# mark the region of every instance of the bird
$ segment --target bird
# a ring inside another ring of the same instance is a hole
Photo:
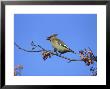
[[[61,54],[59,55],[69,52],[73,52],[71,53],[77,54],[67,46],[63,41],[58,38],[57,39],[58,34],[52,34],[51,36],[47,37],[47,40],[49,40],[54,49],[54,52],[58,53],[57,52]]]

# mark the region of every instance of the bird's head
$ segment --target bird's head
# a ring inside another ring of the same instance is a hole
[[[52,34],[51,36],[47,37],[47,40],[51,40],[51,38],[55,37],[59,34]]]

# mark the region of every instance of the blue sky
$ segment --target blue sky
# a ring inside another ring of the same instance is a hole
[[[97,15],[95,14],[15,14],[14,17],[14,41],[22,47],[28,50],[31,50],[31,42],[33,41],[37,44],[41,45],[44,48],[49,50],[53,50],[53,49],[50,43],[46,38],[52,34],[58,34],[58,38],[59,38],[65,42],[71,49],[77,52],[85,48],[90,47],[93,51],[96,56],[97,54]],[[86,76],[90,75],[89,67],[84,64],[86,63],[77,61],[75,62],[67,63],[68,61],[64,59],[54,56],[44,61],[41,56],[41,53],[30,53],[19,50],[15,45],[14,50],[14,65],[21,64],[25,67],[24,68],[22,72],[22,76]],[[62,54],[65,55],[67,57],[76,59],[80,59],[81,58],[77,55],[70,53],[65,53],[67,54]]]

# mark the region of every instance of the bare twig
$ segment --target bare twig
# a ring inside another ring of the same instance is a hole
[[[37,45],[33,43],[35,47],[38,47],[43,50],[33,51],[35,50],[27,50],[21,47],[17,44],[15,42],[15,45],[17,48],[26,52],[41,52],[45,51],[48,52],[53,55],[60,57],[69,61],[69,62],[74,61],[81,61],[83,60],[78,60],[70,58],[68,58],[64,56],[62,56],[56,53],[49,50],[44,49],[42,46],[38,45]],[[32,40],[32,42],[33,42],[33,41]]]
[[[21,47],[17,44],[15,42],[15,46],[19,48],[18,49],[22,50],[26,52],[41,52],[44,60],[51,57],[53,55],[54,55],[67,60],[70,62],[75,61],[83,61],[89,65],[93,63],[93,61],[96,61],[98,59],[94,57],[96,56],[94,56],[91,49],[89,47],[89,51],[90,49],[89,53],[86,48],[84,51],[79,51],[79,53],[77,53],[81,58],[81,60],[78,60],[70,58],[63,56],[62,56],[57,53],[50,50],[48,50],[44,49],[41,45],[36,45],[32,40],[31,45],[32,46],[33,46],[32,50],[27,50]],[[91,53],[90,52],[91,50],[92,55],[92,59],[87,55]],[[38,51],[33,50],[33,49],[37,48],[38,47],[42,50],[36,50]],[[91,59],[91,60],[90,61],[90,59]]]
[[[83,61],[81,60],[75,60],[77,59],[68,58],[64,56],[62,56],[53,52],[50,53],[54,55],[55,55],[64,59],[69,60],[69,62],[74,61]]]
[[[18,44],[14,43],[16,47],[19,47],[17,48],[26,52],[40,52],[44,50],[33,51],[35,50],[27,50],[19,46]]]

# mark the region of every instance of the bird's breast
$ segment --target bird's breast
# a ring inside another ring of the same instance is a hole
[[[69,52],[70,50],[60,45],[59,45],[57,41],[53,41],[52,44],[53,47],[57,49],[57,51],[62,52]]]

